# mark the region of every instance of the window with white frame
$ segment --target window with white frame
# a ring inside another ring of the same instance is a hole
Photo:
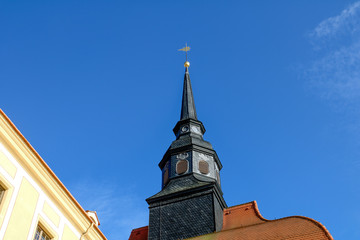
[[[34,238],[34,240],[51,240],[51,239],[47,233],[39,226],[38,225]]]

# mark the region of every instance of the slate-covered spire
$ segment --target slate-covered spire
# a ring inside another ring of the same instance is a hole
[[[176,138],[171,144],[159,164],[161,170],[162,184],[162,190],[146,200],[148,202],[150,211],[149,218],[149,225],[148,240],[168,240],[185,239],[221,230],[223,221],[223,209],[227,207],[221,188],[220,181],[220,172],[222,165],[215,151],[210,143],[203,139],[205,129],[202,123],[197,118],[188,69],[190,64],[187,60],[184,65],[185,71],[181,115],[180,119],[175,126],[173,130],[175,134]],[[188,51],[190,47],[186,47],[180,51]]]
[[[194,99],[192,91],[191,83],[189,74],[188,67],[186,67],[184,78],[183,92],[182,101],[181,115],[180,120],[191,119],[197,120],[197,116],[195,106]]]

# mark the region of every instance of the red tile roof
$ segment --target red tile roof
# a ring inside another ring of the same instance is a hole
[[[248,203],[228,208],[224,210],[223,229],[219,232],[208,234],[193,238],[190,239],[195,240],[230,240],[277,240],[281,239],[302,240],[333,240],[333,238],[324,226],[318,222],[310,218],[299,216],[288,217],[276,220],[268,220],[262,217],[258,210],[256,202],[255,201]]]
[[[148,238],[148,226],[144,226],[146,227],[136,228],[138,229],[133,229],[129,238],[129,240],[147,240]]]
[[[289,240],[333,240],[333,238],[325,227],[320,223],[310,218],[299,216],[295,216],[274,220],[268,220],[262,217],[257,207],[256,201],[243,204],[224,209],[223,227],[221,231],[192,238],[189,239],[194,240],[275,240],[284,239]],[[131,233],[129,240],[147,240],[148,232],[148,226],[136,229],[134,229]]]

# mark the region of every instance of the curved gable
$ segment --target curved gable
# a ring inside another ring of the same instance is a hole
[[[224,210],[223,226],[222,231],[197,237],[191,239],[196,240],[207,239],[205,240],[218,239],[226,239],[249,240],[257,239],[258,240],[277,240],[281,239],[304,240],[333,240],[333,238],[325,227],[320,223],[310,218],[299,216],[295,216],[274,220],[268,220],[262,217],[258,209],[256,201],[247,203],[228,208]]]

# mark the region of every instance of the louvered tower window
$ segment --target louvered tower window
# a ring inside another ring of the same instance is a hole
[[[40,226],[38,226],[36,232],[35,237],[34,235],[34,240],[51,240],[51,239],[44,231]]]

